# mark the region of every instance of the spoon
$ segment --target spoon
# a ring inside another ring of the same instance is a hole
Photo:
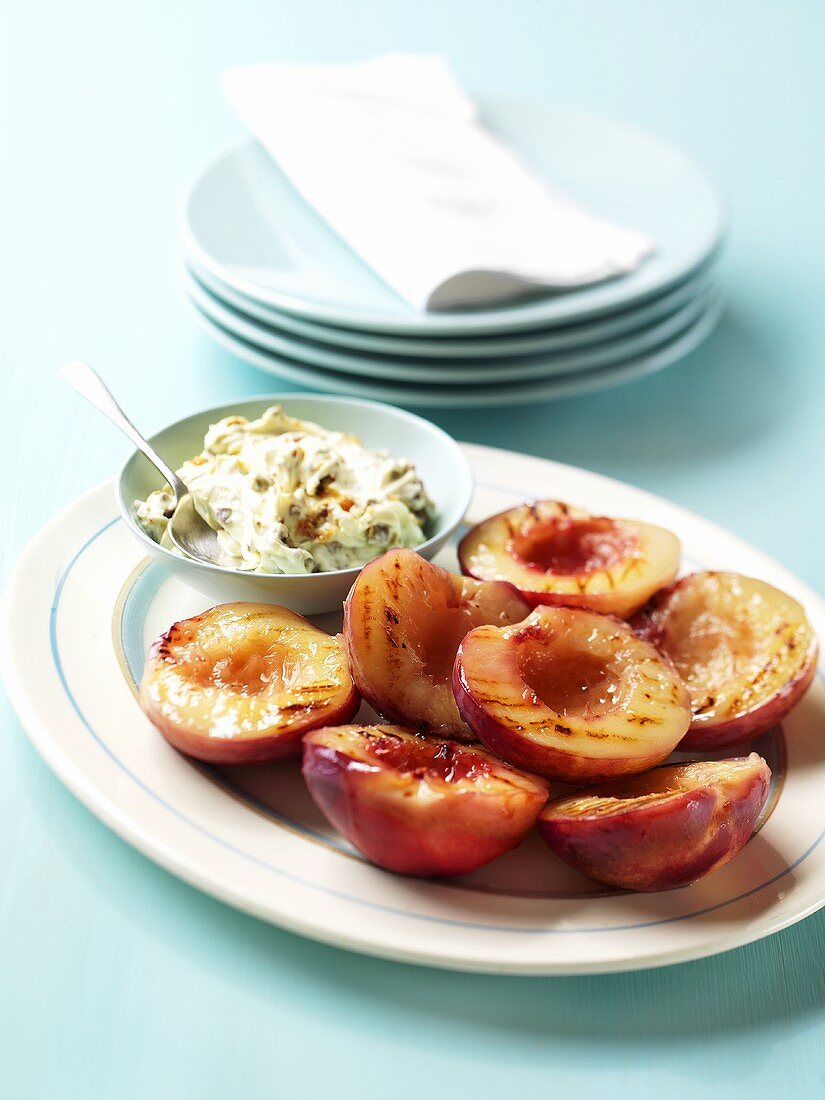
[[[76,361],[65,364],[58,372],[58,377],[84,397],[118,427],[153,464],[172,488],[176,504],[168,529],[171,541],[184,555],[208,564],[222,564],[223,553],[218,543],[216,533],[196,511],[190,492],[184,483],[137,430],[122,410],[96,371],[85,363]]]

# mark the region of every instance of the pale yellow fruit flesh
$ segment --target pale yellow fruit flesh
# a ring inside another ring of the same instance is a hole
[[[153,720],[184,737],[239,741],[264,737],[300,723],[320,724],[354,693],[341,639],[331,637],[288,609],[262,604],[242,603],[218,606],[196,617],[176,624],[151,648],[140,690],[143,705]]]
[[[814,633],[799,602],[765,582],[730,573],[701,573],[676,586],[668,598],[667,613],[661,625],[663,646],[691,694],[695,725],[715,724],[751,711],[774,697],[810,663],[815,646]]]
[[[463,539],[460,551],[463,568],[475,578],[508,580],[535,602],[569,602],[570,606],[581,606],[626,617],[638,610],[655,591],[671,582],[677,574],[681,543],[671,531],[638,521],[593,516],[583,510],[555,501],[544,501],[510,510],[481,523]]]

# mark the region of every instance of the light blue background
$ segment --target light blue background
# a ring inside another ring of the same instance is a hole
[[[822,584],[825,358],[825,234],[823,148],[825,5],[813,2],[528,2],[272,0],[241,4],[151,0],[139,4],[30,2],[5,9],[0,33],[2,362],[0,385],[4,570],[39,526],[78,493],[112,473],[127,448],[121,439],[53,379],[59,362],[82,355],[104,371],[137,421],[149,430],[202,405],[281,386],[230,358],[199,336],[183,302],[176,275],[176,218],[181,187],[203,160],[240,130],[218,93],[217,76],[228,65],[257,59],[351,59],[389,48],[443,49],[471,90],[519,99],[540,96],[621,116],[684,144],[717,175],[733,206],[733,228],[725,265],[731,305],[719,332],[703,349],[656,378],[594,397],[498,412],[433,416],[457,435],[584,465],[659,492],[724,524],[780,559],[815,587]],[[655,972],[590,979],[503,979],[445,974],[365,959],[307,942],[240,915],[175,880],[119,841],[73,800],[40,762],[4,703],[0,761],[0,1094],[4,1097],[379,1097],[549,1095],[806,1097],[825,1094],[825,913],[760,944],[711,960]]]

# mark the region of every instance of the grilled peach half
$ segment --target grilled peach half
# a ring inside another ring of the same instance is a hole
[[[512,585],[502,582],[484,583],[452,574],[406,548],[389,551],[363,568],[345,604],[344,633],[353,677],[360,692],[380,714],[422,732],[463,740],[475,740],[458,713],[451,686],[452,667],[459,643],[469,630],[483,624],[505,625],[523,620],[531,610]]]
[[[689,696],[670,663],[650,644],[637,637],[625,622],[586,611],[545,606],[535,609],[523,623],[505,628],[479,627],[468,634],[461,643],[454,668],[453,685],[460,714],[486,748],[518,767],[561,781],[583,784],[647,770],[663,761],[683,737],[690,723]]]
[[[591,879],[628,890],[655,891],[686,885],[723,866],[743,848],[751,835],[768,797],[771,773],[765,761],[755,753],[746,758],[665,766],[640,775],[595,787],[551,801],[539,817],[539,832],[553,852]]]
[[[818,647],[815,635],[801,605],[785,593],[764,582],[732,573],[703,572],[690,575],[656,595],[634,623],[638,631],[671,659],[690,693],[693,717],[690,730],[680,747],[691,751],[721,749],[750,739],[780,721],[804,695],[815,674]]]
[[[299,753],[302,734],[324,724],[349,721],[361,703],[349,673],[342,638],[330,636],[290,610],[272,605],[242,602],[217,606],[197,616],[177,622],[150,647],[140,688],[140,702],[151,721],[175,748],[200,760],[224,765],[269,763]]]
[[[556,500],[524,504],[491,517],[474,527],[461,541],[458,552],[463,573],[482,580],[506,580],[515,585],[532,606],[547,604],[583,608],[627,618],[639,609],[655,591],[674,580],[679,566],[680,542],[674,534],[662,528],[637,521],[596,516]]]
[[[519,772],[474,746],[422,737],[395,725],[325,727],[304,737],[303,774],[314,801],[339,832],[370,861],[386,869],[410,875],[460,875],[475,870],[517,845],[534,825],[548,795],[544,784],[537,778]]]

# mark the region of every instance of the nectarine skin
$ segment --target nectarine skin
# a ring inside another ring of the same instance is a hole
[[[303,775],[313,799],[335,828],[372,863],[389,870],[413,876],[457,876],[476,870],[518,844],[533,826],[547,796],[546,786],[538,778],[521,774],[474,746],[420,737],[397,726],[346,727],[314,731],[304,738]]]
[[[349,721],[360,707],[360,698],[348,671],[342,638],[330,636],[296,613],[276,605],[241,603],[218,605],[194,617],[176,623],[149,648],[140,688],[140,702],[147,715],[166,740],[178,750],[204,762],[227,765],[270,764],[300,754],[302,734],[321,725]]]
[[[423,733],[465,741],[475,740],[458,712],[451,688],[452,666],[460,640],[473,627],[487,623],[502,625],[519,621],[529,613],[529,607],[513,586],[505,582],[484,583],[448,572],[408,549],[392,549],[363,568],[344,605],[344,633],[351,672],[359,691],[380,715]]]
[[[674,580],[679,568],[680,541],[671,531],[638,521],[597,516],[561,501],[547,500],[523,504],[483,520],[463,537],[457,549],[462,572],[481,580],[504,580],[513,583],[532,608],[541,604],[579,608],[626,618],[638,611],[656,590]]]
[[[636,777],[594,787],[550,802],[540,816],[537,828],[552,851],[587,877],[618,888],[647,892],[682,887],[726,865],[748,841],[768,797],[771,773],[765,761],[755,753],[746,758],[661,767]]]
[[[480,627],[468,634],[460,645],[453,672],[453,688],[460,713],[481,742],[501,759],[531,772],[568,783],[589,783],[644,771],[662,762],[684,736],[690,721],[689,696],[669,663],[649,644],[638,638],[626,623],[588,611],[542,606],[521,623],[507,628]]]
[[[656,594],[630,625],[672,660],[691,694],[693,716],[690,729],[679,747],[689,751],[716,751],[747,742],[780,722],[801,700],[815,676],[818,654],[818,642],[801,606],[787,594],[764,582],[731,573],[708,571],[687,575]]]

